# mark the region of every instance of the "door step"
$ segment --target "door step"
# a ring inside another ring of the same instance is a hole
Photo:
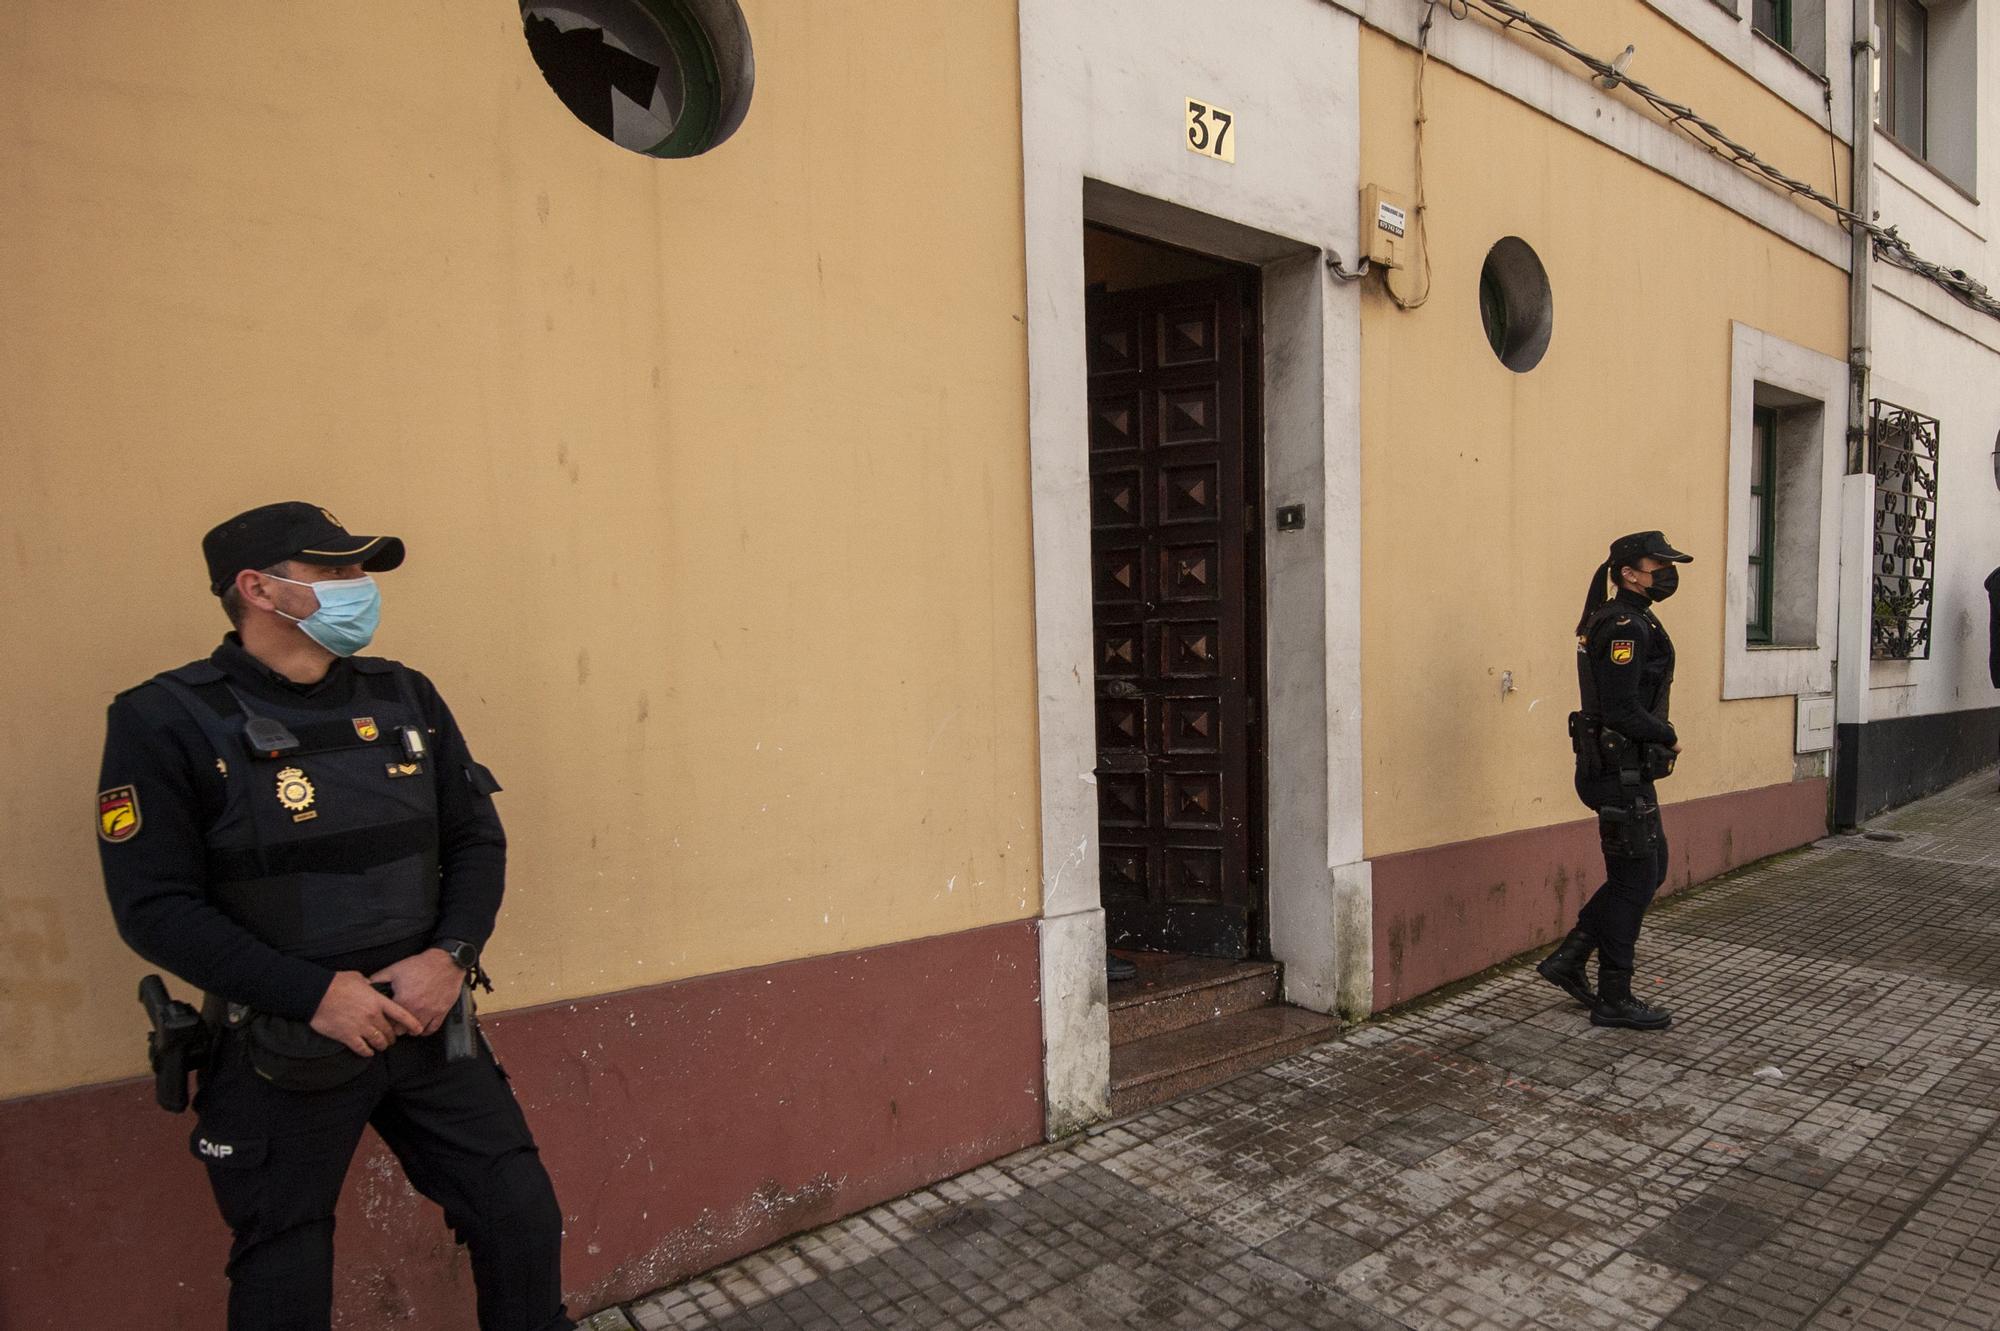
[[[1333,1036],[1340,1029],[1339,1019],[1276,1003],[1280,971],[1275,963],[1226,961],[1151,953],[1120,953],[1140,966],[1138,978],[1110,985],[1111,1047],[1111,1114],[1117,1118],[1240,1077]]]
[[[1136,979],[1109,984],[1110,1043],[1113,1049],[1139,1039],[1181,1029],[1236,1012],[1267,1006],[1275,1002],[1279,991],[1279,970],[1276,962],[1245,962],[1162,953],[1120,952],[1140,968]]]

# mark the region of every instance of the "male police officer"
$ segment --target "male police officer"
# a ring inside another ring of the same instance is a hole
[[[1645,911],[1666,875],[1668,855],[1653,781],[1670,773],[1681,746],[1668,718],[1675,649],[1650,606],[1671,596],[1678,586],[1678,566],[1692,558],[1674,549],[1658,530],[1623,536],[1612,544],[1607,561],[1595,571],[1576,635],[1582,708],[1569,720],[1577,764],[1575,786],[1580,799],[1597,812],[1608,878],[1581,910],[1576,925],[1555,952],[1538,964],[1538,973],[1590,1007],[1593,1024],[1648,1030],[1666,1029],[1671,1014],[1633,997],[1634,948]],[[1592,950],[1599,952],[1598,989],[1592,993],[1585,965]],[[1606,576],[1616,585],[1616,595],[1606,599]]]
[[[398,567],[405,555],[399,538],[351,536],[328,512],[307,503],[279,503],[250,510],[212,529],[202,542],[211,586],[235,627],[211,656],[122,693],[110,707],[97,824],[106,889],[122,936],[141,955],[207,991],[214,1038],[195,1103],[200,1117],[190,1140],[235,1237],[228,1265],[231,1331],[318,1331],[331,1325],[333,1207],[364,1125],[371,1124],[469,1248],[482,1331],[568,1329],[560,1291],[561,1213],[521,1111],[484,1042],[471,1040],[464,996],[502,899],[506,842],[491,797],[500,786],[471,756],[447,706],[425,676],[387,659],[354,655],[369,644],[380,610],[373,573]]]

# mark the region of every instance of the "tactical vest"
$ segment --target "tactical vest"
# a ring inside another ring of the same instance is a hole
[[[427,934],[436,924],[440,891],[436,788],[428,729],[405,670],[387,659],[357,657],[354,695],[343,713],[247,696],[213,662],[201,661],[154,677],[188,712],[213,747],[226,791],[223,810],[206,832],[208,900],[249,931],[282,953],[317,960]],[[273,735],[297,742],[272,748]]]

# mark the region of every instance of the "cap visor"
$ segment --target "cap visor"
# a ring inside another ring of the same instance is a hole
[[[388,571],[400,566],[406,556],[402,539],[393,537],[355,537],[343,541],[340,548],[318,548],[299,551],[293,558],[322,566],[336,566],[359,562],[365,570],[373,572]]]

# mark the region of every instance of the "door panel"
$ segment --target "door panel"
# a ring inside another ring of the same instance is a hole
[[[1240,957],[1249,953],[1251,916],[1260,908],[1251,864],[1251,663],[1247,627],[1254,497],[1245,478],[1246,278],[1229,277],[1089,296],[1089,431],[1102,891],[1111,945]]]

